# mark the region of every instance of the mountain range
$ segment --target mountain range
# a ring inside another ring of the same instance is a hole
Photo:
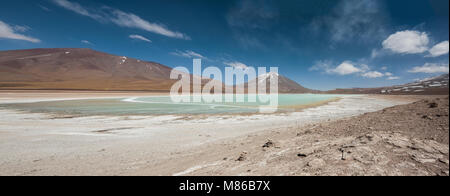
[[[374,94],[397,95],[408,95],[412,94],[417,95],[449,95],[449,74],[444,74],[439,76],[424,79],[401,85],[397,85],[385,87],[369,88],[359,88],[339,89],[328,91],[324,93],[337,94]]]
[[[117,56],[89,49],[75,48],[55,48],[51,49],[34,49],[22,50],[0,51],[0,90],[84,90],[107,91],[136,91],[169,92],[172,86],[178,80],[170,80],[170,74],[173,68],[154,62],[149,62],[123,56]],[[306,88],[291,79],[275,73],[267,73],[245,83],[237,86],[247,88],[249,84],[260,85],[262,81],[266,81],[266,91],[269,92],[269,81],[278,75],[278,93],[318,93],[341,94],[449,94],[448,83],[450,75],[446,74],[440,76],[406,84],[387,87],[337,89],[329,91],[319,91]],[[202,86],[213,80],[207,78],[201,78]],[[236,88],[236,86],[228,86],[216,80],[221,84],[223,89]],[[198,76],[190,75],[191,79]]]
[[[53,49],[39,49],[0,51],[0,89],[7,89],[58,90],[82,90],[121,91],[147,91],[168,92],[176,81],[170,79],[170,74],[173,68],[154,62],[149,62],[123,56],[117,56],[89,49],[71,48],[57,48]],[[308,93],[313,91],[305,88],[297,83],[280,75],[279,80],[279,93]],[[204,77],[201,81],[203,85],[212,80]],[[224,88],[232,88],[228,86],[223,85]]]

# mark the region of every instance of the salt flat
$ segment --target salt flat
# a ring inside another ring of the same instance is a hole
[[[212,162],[223,161],[216,156],[222,154],[240,144],[229,144],[233,139],[274,130],[282,130],[291,127],[301,127],[309,124],[336,120],[378,110],[395,105],[409,103],[411,100],[397,99],[388,99],[370,96],[351,96],[317,107],[291,113],[243,115],[207,115],[194,117],[175,115],[143,116],[92,116],[80,117],[60,116],[52,114],[40,114],[9,110],[0,110],[1,119],[0,124],[0,175],[161,175],[186,174],[185,170]],[[111,97],[111,95],[86,94],[74,96],[68,95],[59,95],[58,99],[98,98]],[[29,95],[17,101],[55,100],[53,95],[41,95],[36,98]],[[206,153],[210,145],[221,146],[216,147],[215,155],[207,154],[202,155],[202,150]],[[112,96],[124,97],[120,94]]]

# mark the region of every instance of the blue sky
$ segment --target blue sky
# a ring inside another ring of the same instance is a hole
[[[449,28],[449,0],[286,0],[276,1],[262,0],[246,1],[218,0],[214,1],[180,0],[125,1],[121,0],[16,0],[2,2],[0,8],[0,50],[39,48],[90,48],[109,53],[162,63],[171,67],[183,66],[192,67],[192,58],[203,58],[203,66],[217,66],[223,68],[227,66],[268,66],[278,66],[280,73],[309,88],[324,90],[338,88],[383,86],[403,83],[448,72],[449,58],[448,52]]]

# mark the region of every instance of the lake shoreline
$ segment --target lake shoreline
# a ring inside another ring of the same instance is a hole
[[[5,121],[0,122],[0,175],[172,175],[177,174],[192,175],[183,171],[201,165],[224,161],[224,157],[229,161],[234,161],[236,154],[245,146],[238,142],[239,138],[247,138],[255,143],[260,141],[250,139],[257,135],[276,132],[282,133],[293,127],[303,127],[316,123],[322,123],[350,117],[396,105],[410,103],[411,100],[404,100],[400,97],[396,100],[367,96],[356,96],[343,99],[323,105],[288,114],[258,115],[245,116],[233,115],[227,115],[188,119],[184,117],[167,115],[150,117],[136,116],[119,116],[113,117],[97,116],[73,118],[55,118],[55,116],[5,110],[0,110],[0,114],[4,117]],[[40,95],[35,99],[44,99],[46,95]]]
[[[210,103],[206,102],[198,103],[193,102],[183,103],[173,103],[169,94],[111,93],[106,94],[100,93],[78,93],[74,92],[58,93],[44,93],[32,94],[23,92],[19,93],[0,93],[0,107],[6,109],[33,113],[50,114],[56,116],[66,117],[70,116],[74,117],[103,116],[125,116],[129,115],[144,116],[162,116],[166,115],[187,116],[191,116],[197,118],[202,118],[206,116],[236,115],[243,116],[248,116],[262,114],[266,114],[259,111],[257,103],[247,102],[227,103]],[[320,106],[337,101],[348,95],[299,94],[279,94],[278,99],[279,103],[276,111],[267,114],[277,114],[297,112],[306,109]],[[171,107],[177,105],[175,111],[170,111]],[[136,111],[130,108],[139,107]],[[187,111],[184,111],[182,107],[186,107]],[[263,102],[261,106],[266,106]],[[85,109],[77,109],[81,107]],[[85,108],[89,108],[88,112]],[[161,110],[159,112],[156,108]],[[149,108],[146,110],[142,109]]]

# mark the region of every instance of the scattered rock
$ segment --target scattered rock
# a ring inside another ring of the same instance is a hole
[[[437,160],[439,160],[439,162],[449,165],[449,161],[450,160],[441,158]]]
[[[352,153],[350,149],[352,148],[356,148],[356,146],[354,145],[345,145],[341,146],[338,150],[341,152],[341,160],[344,160],[342,161],[346,160],[345,155],[345,153],[351,154]]]
[[[296,155],[299,157],[302,157],[303,158],[308,156],[305,154],[300,153]]]
[[[119,131],[126,130],[135,129],[139,127],[122,127],[120,128],[115,128],[100,130],[92,131],[93,133],[106,134],[112,134],[116,132],[114,131]]]
[[[342,153],[341,156],[341,160],[344,161],[346,160],[345,155],[344,151],[345,152],[343,149],[341,152]]]
[[[422,118],[424,119],[433,120],[433,118],[427,115],[423,115]]]
[[[232,161],[244,161],[235,163],[246,164],[245,171],[251,168],[251,173],[257,175],[266,174],[277,175],[281,174],[294,175],[383,175],[395,176],[412,175],[416,176],[431,175],[448,175],[448,154],[449,150],[448,143],[448,117],[448,106],[442,101],[437,101],[433,99],[427,103],[421,101],[414,104],[402,105],[384,109],[383,114],[379,112],[369,113],[363,116],[353,117],[348,120],[344,120],[301,128],[297,127],[290,128],[291,132],[283,138],[274,137],[275,132],[261,140],[255,146],[258,150],[270,151],[282,144],[283,149],[282,153],[264,153],[260,156],[256,154],[244,152],[239,157],[232,157]],[[437,103],[437,108],[430,109],[435,106],[427,104],[433,102]],[[243,151],[237,151],[236,155]],[[276,168],[271,170],[266,168]],[[270,138],[275,140],[266,140]]]
[[[274,142],[273,141],[269,139],[262,147],[265,148],[270,148],[275,146]]]
[[[375,136],[372,134],[366,134],[365,136],[369,141],[373,141],[373,140]]]
[[[299,157],[306,157],[315,153],[315,150],[311,148],[306,148],[308,149],[301,149],[299,153],[296,155]]]
[[[429,108],[437,108],[438,106],[438,104],[434,102],[428,104]]]
[[[245,152],[242,152],[236,161],[245,161],[247,158],[247,154],[249,153]]]
[[[425,115],[421,118],[423,118],[429,120],[433,120],[433,117]]]

